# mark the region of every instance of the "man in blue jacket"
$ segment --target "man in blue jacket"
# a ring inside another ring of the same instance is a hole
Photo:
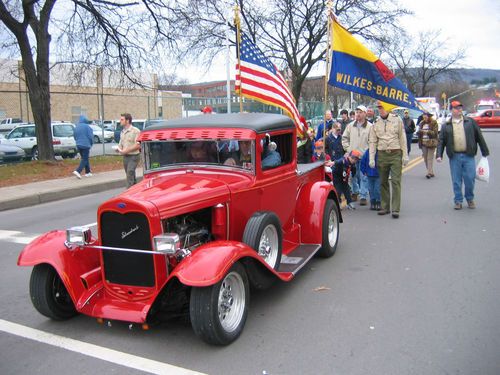
[[[81,179],[81,173],[84,168],[85,170],[85,177],[92,177],[89,160],[89,156],[90,150],[93,144],[93,132],[89,125],[86,117],[81,114],[79,121],[74,130],[74,136],[78,150],[81,156],[81,160],[79,165],[77,169],[72,172],[78,179]]]
[[[450,168],[454,194],[454,209],[458,210],[462,209],[462,203],[464,195],[470,209],[476,208],[474,200],[474,190],[476,169],[475,156],[477,153],[477,146],[479,145],[482,156],[487,158],[489,151],[480,129],[474,119],[462,115],[463,105],[458,101],[452,101],[451,104],[452,117],[445,124],[442,128],[439,137],[436,161],[441,163],[445,147],[446,153],[450,161]],[[462,193],[462,184],[465,188],[465,194]]]

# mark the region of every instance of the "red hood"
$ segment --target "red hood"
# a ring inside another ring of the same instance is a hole
[[[177,215],[183,212],[190,211],[230,200],[230,190],[249,186],[253,177],[248,175],[233,173],[224,173],[202,170],[194,170],[192,171],[181,171],[158,173],[150,176],[146,176],[143,181],[135,185],[120,195],[137,202],[146,201],[155,205],[160,213],[161,217]]]

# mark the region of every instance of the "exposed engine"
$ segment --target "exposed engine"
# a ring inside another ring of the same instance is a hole
[[[181,246],[181,248],[191,251],[203,244],[213,239],[209,230],[211,218],[211,210],[209,208],[187,214],[181,215],[165,220],[164,225],[164,233],[175,233],[179,235]]]

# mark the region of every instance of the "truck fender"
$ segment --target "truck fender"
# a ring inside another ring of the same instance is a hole
[[[242,259],[254,258],[253,260],[259,262],[272,273],[276,274],[251,247],[243,243],[235,241],[214,241],[198,247],[192,254],[184,259],[174,270],[169,278],[177,277],[182,284],[189,286],[200,287],[209,286],[217,283],[223,278],[234,263]]]
[[[295,222],[301,226],[301,243],[322,244],[322,228],[323,212],[325,205],[327,199],[332,199],[338,207],[340,212],[340,207],[337,195],[331,183],[324,181],[309,183],[303,186],[298,195],[295,213]],[[342,217],[338,218],[342,223]]]
[[[18,266],[33,266],[44,263],[51,265],[56,271],[64,284],[75,305],[79,298],[86,290],[80,276],[93,270],[99,267],[99,254],[96,249],[80,248],[69,250],[64,243],[66,239],[66,231],[54,230],[38,237],[27,245],[20,254],[17,262]]]

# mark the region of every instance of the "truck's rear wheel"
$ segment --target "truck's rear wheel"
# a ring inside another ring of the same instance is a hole
[[[31,300],[36,310],[43,315],[54,320],[66,320],[76,315],[77,313],[72,300],[63,283],[59,276],[52,266],[45,264],[39,264],[34,267],[30,279],[30,294]]]
[[[244,327],[248,313],[249,297],[249,282],[244,268],[241,264],[236,262],[222,280],[216,284],[208,287],[193,287],[191,291],[190,302],[190,317],[192,326],[194,331],[201,339],[210,344],[219,345],[225,345],[229,344],[238,338]]]
[[[327,199],[325,205],[323,214],[322,235],[322,248],[317,252],[318,256],[327,258],[333,256],[336,250],[338,244],[339,234],[339,213],[338,208],[334,201],[330,199]]]

